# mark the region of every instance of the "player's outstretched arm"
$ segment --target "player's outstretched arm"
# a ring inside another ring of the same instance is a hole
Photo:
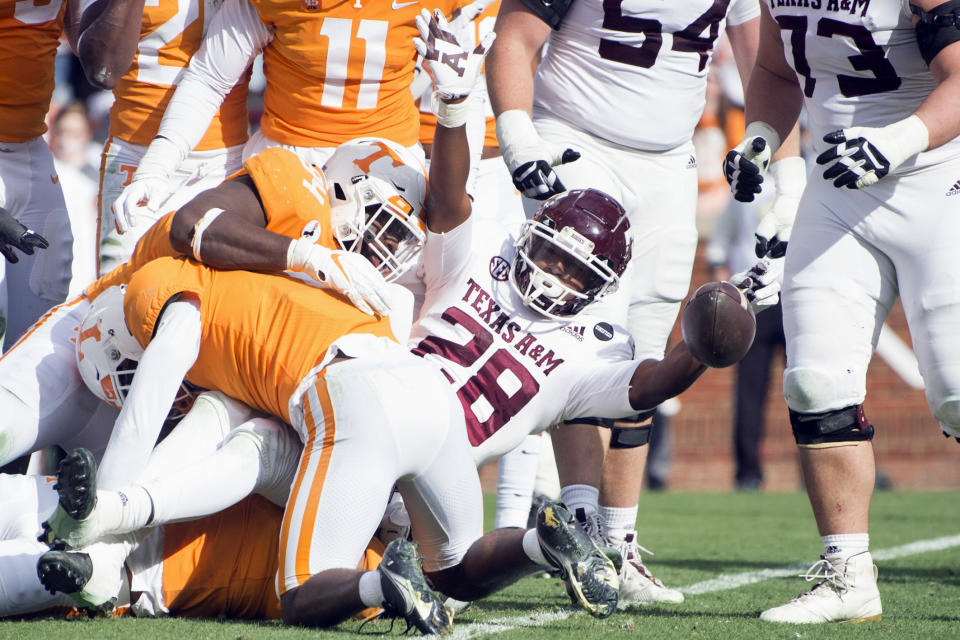
[[[112,90],[123,75],[131,66],[140,37],[144,0],[98,0],[86,8],[79,17],[79,26],[76,32],[76,42],[71,42],[89,82],[98,88]],[[71,0],[67,24],[76,20],[75,11],[82,3]],[[73,34],[72,29],[64,27],[69,39]]]
[[[437,10],[432,14],[423,9],[416,20],[420,36],[414,39],[414,45],[433,81],[438,123],[436,127],[429,178],[430,187],[425,204],[428,228],[435,233],[444,233],[457,227],[470,217],[472,203],[465,190],[470,168],[470,157],[465,126],[469,113],[470,94],[478,80],[484,60],[497,35],[490,33],[474,48],[465,48],[460,45],[441,12]]]
[[[708,368],[692,354],[685,343],[681,341],[672,347],[661,360],[645,360],[639,363],[631,379],[631,385],[629,393],[629,402],[634,409],[639,411],[653,408],[668,399],[677,396],[689,387],[704,371]]]

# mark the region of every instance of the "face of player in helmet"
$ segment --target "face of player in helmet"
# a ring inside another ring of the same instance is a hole
[[[517,255],[510,273],[510,283],[527,306],[549,317],[564,319],[574,315],[595,300],[617,289],[620,275],[629,259],[629,242],[625,235],[628,227],[622,207],[608,196],[596,190],[575,190],[554,197],[544,203],[534,218],[525,222],[516,243]]]

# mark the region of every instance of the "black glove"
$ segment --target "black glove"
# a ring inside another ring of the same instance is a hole
[[[512,177],[515,187],[526,197],[544,201],[550,197],[566,190],[550,163],[542,158],[534,161],[528,161],[518,166],[513,172]],[[560,164],[575,161],[580,157],[580,153],[572,149],[565,149],[562,154]]]
[[[0,251],[10,263],[16,263],[20,260],[14,249],[16,248],[28,255],[33,255],[35,248],[46,249],[49,245],[46,239],[26,227],[19,222],[6,210],[0,207]]]
[[[834,186],[838,188],[844,187],[854,189],[873,184],[887,175],[891,168],[891,162],[869,141],[862,136],[847,140],[844,130],[837,130],[823,135],[823,141],[835,145],[822,153],[816,159],[817,164],[823,165],[834,162],[823,174],[824,179],[833,181]]]
[[[736,200],[742,202],[752,202],[756,194],[761,193],[761,185],[764,179],[762,173],[766,171],[770,158],[770,153],[763,153],[767,146],[766,141],[760,137],[754,137],[751,141],[743,141],[749,144],[743,150],[739,146],[727,153],[723,167],[724,175],[730,186]]]

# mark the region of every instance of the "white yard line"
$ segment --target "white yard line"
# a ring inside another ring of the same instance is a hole
[[[457,625],[455,619],[452,633],[448,636],[449,640],[464,640],[477,636],[484,636],[497,634],[523,627],[538,627],[555,622],[562,621],[571,615],[581,613],[576,611],[554,611],[552,612],[537,612],[526,615],[501,618],[475,623]]]
[[[722,575],[712,579],[678,588],[684,593],[689,594],[702,594],[732,589],[774,578],[786,577],[795,575],[807,569],[810,563],[789,565],[781,568],[773,568],[756,571]],[[960,534],[910,543],[892,548],[876,550],[871,552],[874,561],[881,561],[960,546]]]
[[[455,624],[452,633],[447,636],[448,640],[468,640],[473,637],[494,635],[524,627],[538,627],[566,619],[572,615],[582,615],[583,611],[563,611],[537,612],[525,615],[491,619],[484,622],[464,624]],[[728,590],[770,579],[793,576],[807,569],[810,563],[803,563],[755,571],[724,575],[708,580],[678,588],[684,593],[694,595]],[[871,551],[874,561],[882,561],[960,546],[960,534],[938,538],[918,541],[886,549]]]

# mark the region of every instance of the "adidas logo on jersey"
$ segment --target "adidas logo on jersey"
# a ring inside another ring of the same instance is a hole
[[[688,162],[686,166],[687,169],[693,169],[697,168],[697,162],[695,156],[691,154],[689,158]]]
[[[948,196],[952,196],[960,194],[960,179],[954,183],[954,185],[949,189],[948,189],[945,195]]]
[[[582,342],[584,338],[585,332],[585,326],[575,326],[567,325],[562,328],[563,332],[567,333],[572,336],[580,342]]]

